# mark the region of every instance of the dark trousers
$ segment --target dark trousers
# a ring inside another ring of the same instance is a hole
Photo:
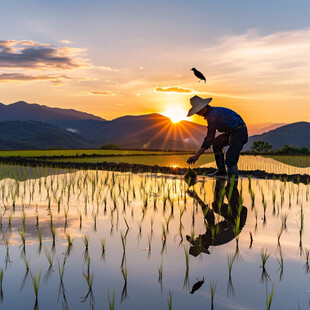
[[[226,153],[226,158],[225,163],[228,167],[232,167],[236,165],[239,159],[240,153],[242,149],[244,144],[248,142],[248,135],[247,128],[248,127],[244,126],[237,129],[233,130],[231,134],[224,133],[216,137],[213,144],[213,149],[215,156],[223,156],[223,147],[229,145],[229,147]]]

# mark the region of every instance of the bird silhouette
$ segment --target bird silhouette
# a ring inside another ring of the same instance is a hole
[[[204,283],[204,277],[202,280],[198,280],[198,279],[197,277],[197,282],[194,284],[190,293],[193,294],[194,294],[194,292],[198,290]]]
[[[206,84],[206,79],[202,73],[195,68],[190,69],[193,71],[195,76],[199,79],[199,83],[202,79]]]

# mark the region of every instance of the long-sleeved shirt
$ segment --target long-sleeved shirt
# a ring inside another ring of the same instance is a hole
[[[213,107],[209,106],[208,110],[205,117],[208,123],[208,128],[207,135],[202,143],[201,148],[207,149],[213,144],[215,136],[216,130],[220,132],[224,132],[229,134],[237,127],[245,124],[245,123],[239,114],[227,108],[219,107]]]

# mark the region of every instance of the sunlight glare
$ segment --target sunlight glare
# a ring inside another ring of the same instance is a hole
[[[177,123],[183,120],[186,120],[187,118],[187,111],[183,110],[178,107],[173,107],[161,114],[169,118],[173,123]]]

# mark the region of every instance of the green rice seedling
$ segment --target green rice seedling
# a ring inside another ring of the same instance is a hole
[[[252,248],[253,240],[253,236],[251,231],[250,234],[250,244],[249,248]]]
[[[183,285],[183,289],[188,291],[190,287],[189,280],[189,252],[187,247],[184,247],[185,261],[186,262],[185,269],[185,275]]]
[[[9,229],[11,229],[12,221],[12,212],[11,212],[8,219],[8,223]],[[1,216],[1,227],[2,225],[2,214]]]
[[[280,249],[279,254],[280,252],[280,256],[281,257],[277,258],[278,264],[279,262],[279,267],[278,272],[280,269],[280,282],[282,279],[283,275],[283,271],[284,263],[283,256],[281,248]]]
[[[268,259],[271,253],[270,252],[269,254],[267,249],[262,249],[261,252],[261,257],[262,265],[260,267],[264,269],[265,269],[265,266]]]
[[[46,249],[48,248],[44,248],[44,251],[46,255],[46,257],[48,261],[50,266],[53,266],[53,257],[52,252],[50,252]]]
[[[105,244],[106,246],[106,238],[101,238],[100,242],[101,240],[101,245],[102,253],[105,253],[106,248]]]
[[[277,232],[277,236],[278,244],[280,247],[280,239],[283,232],[283,224],[278,232],[278,229]]]
[[[65,268],[66,261],[67,257],[65,255],[62,266],[60,266],[60,263],[58,259],[57,258],[58,262],[58,269],[59,273],[60,283],[63,283],[63,279]]]
[[[88,251],[89,241],[89,236],[85,235],[82,237],[83,241],[83,242],[85,246],[85,251]]]
[[[51,228],[52,237],[53,243],[52,244],[54,248],[55,246],[55,229],[53,224],[50,228]]]
[[[229,278],[231,275],[232,267],[236,257],[236,254],[229,253],[228,255],[227,253],[227,258],[229,273]]]
[[[167,300],[168,305],[168,309],[171,310],[172,308],[172,293],[169,289],[169,298]]]
[[[306,261],[305,265],[304,269],[305,267],[305,273],[308,274],[309,274],[310,270],[310,251],[309,249],[305,249],[305,257]]]
[[[36,275],[33,274],[33,272],[30,273],[33,286],[34,292],[35,292],[36,300],[38,299],[38,293],[40,284],[41,270],[39,273],[38,270],[36,270]]]
[[[285,213],[281,215],[282,225],[283,229],[286,230],[287,228],[287,223],[288,213]]]
[[[25,227],[26,221],[26,214],[24,210],[23,209],[22,218],[22,223],[23,227]]]
[[[270,310],[272,301],[273,300],[274,292],[274,287],[273,285],[272,290],[270,294],[268,294],[268,290],[266,285],[266,309],[269,310]]]
[[[210,281],[210,285],[211,301],[211,308],[213,308],[214,300],[215,293],[217,284],[217,281],[216,280],[212,280]]]
[[[25,264],[25,266],[27,271],[31,268],[29,267],[30,265],[29,261],[26,256],[26,255],[22,255],[23,260]]]
[[[127,283],[128,268],[126,266],[124,269],[124,266],[122,266],[121,271],[123,278],[125,283]]]
[[[24,226],[21,231],[19,233],[22,241],[22,245],[25,246],[26,237],[26,233],[24,229]]]
[[[80,223],[79,228],[81,231],[82,227],[82,214],[80,210],[79,212],[79,223]]]
[[[111,302],[109,291],[108,292],[108,296],[109,310],[114,310],[115,308],[115,297],[116,293],[114,289],[113,296],[112,300]]]

